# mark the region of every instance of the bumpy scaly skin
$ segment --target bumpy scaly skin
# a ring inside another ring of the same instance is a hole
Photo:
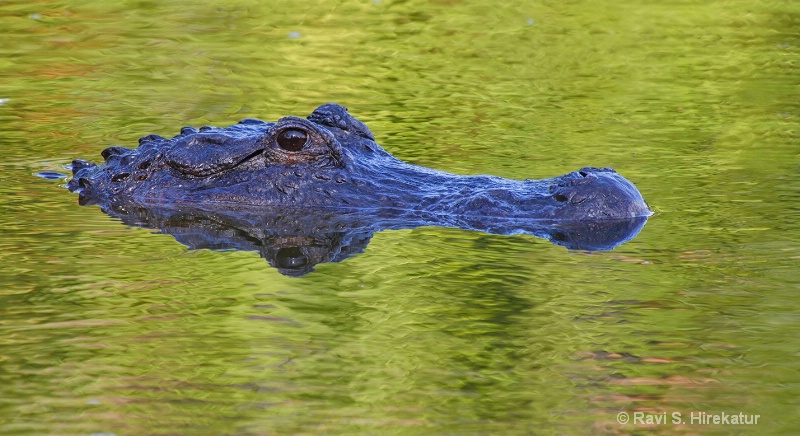
[[[286,117],[273,124],[250,118],[228,128],[183,128],[180,134],[169,140],[152,134],[141,138],[139,148],[110,147],[103,151],[104,164],[98,165],[80,160],[73,161],[73,177],[68,186],[72,191],[79,191],[82,204],[201,205],[207,209],[244,205],[316,210],[368,210],[385,214],[411,214],[442,218],[445,223],[467,221],[471,228],[491,229],[493,220],[533,220],[549,222],[625,219],[649,216],[651,212],[637,189],[612,169],[587,168],[551,179],[518,181],[489,176],[460,176],[405,163],[395,158],[374,142],[373,135],[365,125],[348,114],[346,109],[336,104],[326,104],[316,109],[308,118]]]

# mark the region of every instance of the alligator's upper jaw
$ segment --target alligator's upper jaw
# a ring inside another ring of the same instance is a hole
[[[467,176],[459,182],[453,182],[458,187],[425,209],[434,212],[470,217],[484,217],[487,221],[492,218],[510,220],[548,222],[568,222],[625,219],[650,216],[652,213],[639,192],[633,184],[609,168],[584,168],[578,171],[550,179],[518,181],[482,176]]]
[[[652,212],[636,187],[630,182],[610,168],[594,168],[588,167],[572,173],[552,179],[552,183],[549,188],[551,198],[562,205],[557,217],[562,219],[583,220],[623,219],[651,216]]]

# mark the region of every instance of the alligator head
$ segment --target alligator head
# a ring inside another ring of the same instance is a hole
[[[530,233],[558,241],[563,228],[608,228],[599,222],[632,220],[641,225],[625,226],[639,230],[651,212],[636,187],[610,168],[585,168],[562,176],[541,180],[511,180],[488,175],[462,176],[409,164],[395,158],[378,145],[369,129],[339,105],[327,104],[319,107],[308,118],[286,117],[272,123],[249,118],[227,128],[202,127],[198,129],[184,127],[179,135],[169,139],[154,135],[142,137],[137,148],[109,147],[102,151],[105,162],[99,165],[82,160],[72,161],[73,178],[67,183],[70,190],[79,192],[81,204],[98,204],[107,211],[138,207],[202,210],[217,213],[243,207],[304,214],[348,214],[356,212],[362,217],[393,218],[393,228],[426,225],[452,226],[495,233]],[[633,237],[634,233],[611,242],[591,243],[559,242],[572,248],[607,249]]]

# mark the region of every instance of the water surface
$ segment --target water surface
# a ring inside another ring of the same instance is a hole
[[[790,433],[798,427],[798,376],[800,220],[798,56],[800,9],[795,2],[491,2],[383,1],[303,2],[6,2],[0,8],[0,263],[0,434],[346,434],[709,433]],[[59,171],[75,157],[94,158],[108,145],[134,146],[143,134],[175,135],[183,125],[228,125],[246,117],[304,116],[328,100],[344,104],[373,130],[380,145],[405,161],[462,174],[488,173],[511,178],[546,178],[589,166],[612,166],[637,185],[656,213],[636,239],[610,252],[571,251],[530,236],[505,236],[434,227],[377,232],[363,254],[321,266],[302,278],[284,277],[253,252],[188,250],[170,236],[124,225],[92,207],[80,207],[61,181],[34,177],[42,171]],[[758,426],[692,425],[691,412],[761,415]],[[618,412],[681,413],[685,424],[618,424]]]

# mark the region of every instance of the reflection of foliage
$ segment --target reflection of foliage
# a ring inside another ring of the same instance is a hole
[[[3,338],[0,344],[2,434],[101,433],[429,433],[582,433],[622,409],[740,411],[768,414],[760,433],[787,433],[796,409],[796,372],[798,219],[797,158],[797,6],[789,2],[670,2],[643,6],[634,2],[555,2],[550,6],[519,2],[389,1],[373,2],[193,2],[79,2],[54,10],[40,2],[0,5],[2,96],[0,139],[4,179],[0,187],[0,271]],[[588,165],[613,166],[636,184],[659,213],[624,251],[596,254],[568,253],[545,242],[436,229],[380,233],[361,257],[320,267],[317,274],[298,280],[286,280],[250,253],[186,252],[168,237],[123,228],[90,209],[79,209],[62,189],[31,177],[40,162],[90,155],[117,141],[130,146],[145,132],[174,135],[182,124],[229,124],[248,115],[268,118],[307,112],[326,100],[350,105],[378,134],[378,142],[401,158],[448,171],[542,178]]]

